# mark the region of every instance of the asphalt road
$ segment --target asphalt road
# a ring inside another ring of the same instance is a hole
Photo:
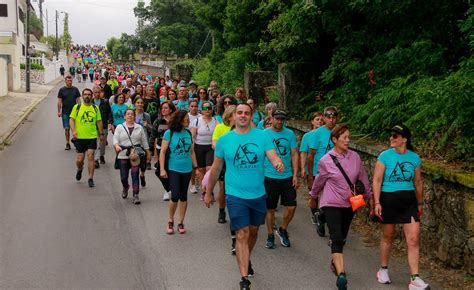
[[[152,171],[147,171],[147,186],[140,191],[142,205],[132,205],[130,198],[122,201],[119,173],[113,169],[114,156],[111,146],[107,147],[106,164],[95,172],[95,188],[87,187],[87,173],[79,183],[75,181],[75,151],[65,151],[61,121],[56,115],[56,98],[59,86],[53,90],[13,137],[13,144],[0,153],[0,288],[109,288],[140,289],[238,289],[239,274],[234,256],[230,256],[230,241],[228,224],[217,224],[217,206],[207,210],[197,195],[190,195],[186,224],[188,232],[184,235],[166,235],[167,203],[161,200],[163,189]],[[275,250],[264,249],[266,234],[262,226],[252,260],[256,274],[252,281],[252,289],[335,289],[335,276],[329,271],[330,253],[326,238],[318,237],[310,221],[304,197],[300,196],[296,215],[289,229],[292,246],[286,249],[278,244]],[[390,270],[393,284],[383,285],[376,283],[375,274],[379,266],[377,248],[366,247],[359,236],[351,234],[345,247],[346,266],[350,289],[406,289],[408,282],[408,267],[404,261],[392,263]],[[281,209],[277,214],[277,225],[281,220]],[[76,84],[81,90],[84,84]]]

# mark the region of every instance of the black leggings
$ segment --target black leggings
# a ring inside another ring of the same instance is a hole
[[[327,225],[329,230],[331,251],[333,253],[343,253],[343,249],[354,214],[352,208],[326,207],[322,207],[326,218]]]
[[[176,202],[180,201],[183,202],[187,201],[187,195],[188,191],[189,183],[191,179],[192,172],[185,173],[175,172],[177,171],[168,170],[169,184],[170,182],[171,192],[171,200],[172,202]]]
[[[155,175],[158,177],[162,184],[166,192],[169,192],[171,189],[170,185],[169,176],[167,177],[169,178],[162,178],[160,175],[160,167],[159,160],[156,164],[156,166]],[[159,158],[160,154],[160,149],[157,149],[157,155]],[[166,165],[165,166],[165,170],[168,171],[168,169]]]

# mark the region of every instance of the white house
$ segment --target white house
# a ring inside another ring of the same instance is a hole
[[[26,0],[0,0],[0,96],[5,95],[8,90],[19,90],[21,85],[20,66],[20,58],[26,55],[26,37],[25,39],[27,2]]]

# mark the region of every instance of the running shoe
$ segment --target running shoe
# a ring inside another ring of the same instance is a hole
[[[170,193],[169,191],[165,191],[163,195],[163,201],[169,201],[170,199]]]
[[[125,199],[126,199],[128,195],[129,185],[128,187],[124,188],[126,187],[123,187],[122,194],[122,198]]]
[[[315,214],[311,213],[311,223],[314,225],[318,224],[317,223],[316,219]]]
[[[180,234],[184,234],[186,233],[186,229],[184,228],[184,224],[178,224],[177,229],[178,227],[178,231]]]
[[[325,227],[324,222],[322,217],[322,213],[319,209],[314,215],[314,219],[316,220],[316,230],[318,234],[320,237],[324,237],[325,235]]]
[[[99,169],[100,167],[100,165],[98,160],[95,160],[94,163],[95,169]]]
[[[134,203],[132,204],[138,205],[142,202],[140,200],[138,196],[139,195],[134,195],[133,198],[132,202]]]
[[[145,176],[140,176],[140,180],[141,184],[142,187],[146,187],[146,183]]]
[[[339,274],[336,281],[336,285],[338,289],[339,290],[346,290],[347,288],[347,282],[348,284],[347,278],[345,274],[346,273],[342,273],[340,274]]]
[[[246,278],[242,277],[242,278],[239,284],[240,285],[240,289],[243,290],[249,290],[250,288],[251,282]]]
[[[248,273],[248,277],[250,278],[254,276],[255,274],[255,272],[253,268],[250,260],[249,259]]]
[[[379,283],[384,284],[390,284],[391,282],[388,272],[388,269],[386,268],[380,268],[377,273],[376,276]]]
[[[220,224],[226,223],[226,214],[225,209],[219,209],[218,222],[218,223],[222,223]]]
[[[419,290],[430,289],[430,288],[429,284],[425,283],[419,276],[414,276],[416,277],[412,277],[410,282],[409,285],[409,290]]]
[[[82,176],[82,172],[83,170],[81,169],[79,170],[77,170],[76,175],[76,180],[79,181],[81,180]]]
[[[290,247],[291,245],[289,238],[289,236],[288,232],[280,227],[279,229],[275,231],[276,235],[279,237],[281,245],[285,247]]]
[[[88,181],[88,186],[92,188],[93,187],[95,187],[95,184],[92,178],[89,178]]]
[[[202,194],[203,193],[201,187],[199,185],[195,185],[196,194],[197,193],[201,193]]]
[[[174,233],[174,222],[170,221],[169,220],[168,225],[166,231],[166,233],[170,235]]]
[[[269,234],[271,235],[268,235],[266,243],[265,248],[270,249],[274,249],[275,247],[275,238],[274,234]]]
[[[100,156],[100,162],[101,164],[105,164],[106,163],[105,160],[104,156]]]
[[[65,150],[71,150],[71,146],[70,143],[67,143],[65,147]]]
[[[190,192],[194,194],[197,194],[196,186],[195,185],[191,185],[190,188]]]
[[[234,238],[232,238],[231,253],[232,255],[236,255],[236,247],[235,249],[236,239]]]

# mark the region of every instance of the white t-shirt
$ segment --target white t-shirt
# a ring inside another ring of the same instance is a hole
[[[218,123],[213,117],[210,122],[206,122],[203,118],[202,116],[193,122],[190,122],[190,128],[197,128],[196,133],[196,139],[195,143],[201,145],[211,145],[212,143],[212,135],[216,126],[217,126]]]
[[[189,126],[188,127],[188,128],[192,128],[191,127],[192,124],[196,124],[196,120],[200,117],[201,117],[201,114],[198,113],[197,115],[191,115],[189,112],[188,114],[190,122]]]

